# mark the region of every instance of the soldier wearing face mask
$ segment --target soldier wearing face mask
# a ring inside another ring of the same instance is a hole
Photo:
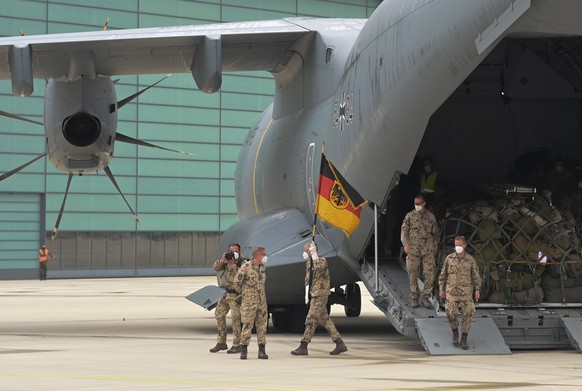
[[[307,346],[313,336],[318,325],[322,325],[330,335],[333,341],[336,345],[335,349],[330,352],[330,355],[337,355],[348,350],[334,324],[327,312],[327,303],[330,292],[330,277],[326,259],[318,255],[316,243],[312,242],[304,245],[303,257],[306,261],[306,274],[305,278],[306,294],[306,302],[310,296],[309,309],[305,322],[305,330],[299,347],[291,352],[292,355],[308,355],[308,350]]]
[[[228,349],[227,354],[240,353],[241,349],[240,343],[241,329],[240,298],[240,294],[235,290],[234,281],[239,269],[244,259],[240,254],[240,244],[234,243],[229,246],[229,250],[222,255],[222,258],[214,262],[213,269],[218,272],[219,285],[225,289],[226,291],[217,304],[215,311],[215,316],[217,323],[218,331],[217,344],[209,351],[213,353]],[[226,342],[227,335],[226,324],[226,315],[231,311],[233,335],[233,345],[229,350]]]
[[[445,260],[443,266],[439,279],[439,297],[446,300],[445,308],[447,316],[452,332],[452,342],[453,346],[459,346],[459,338],[457,314],[460,308],[462,314],[461,331],[462,331],[460,344],[463,350],[468,350],[468,344],[467,339],[471,326],[471,319],[475,311],[475,307],[472,299],[473,295],[477,302],[480,297],[480,287],[482,282],[475,259],[465,251],[467,244],[464,236],[457,236],[454,241],[455,245],[455,252],[448,255]]]
[[[404,247],[404,251],[407,255],[406,262],[409,278],[411,295],[410,298],[412,308],[418,307],[419,293],[418,279],[419,279],[422,266],[422,272],[424,287],[422,291],[422,305],[428,308],[433,308],[430,300],[433,290],[436,271],[435,258],[437,248],[438,236],[438,230],[435,216],[431,212],[426,209],[426,202],[424,196],[419,195],[414,198],[414,205],[415,209],[407,214],[403,221],[401,229],[401,240]]]
[[[266,341],[266,334],[268,319],[268,310],[266,298],[266,270],[265,265],[268,259],[265,248],[261,247],[254,247],[252,253],[252,259],[241,266],[237,274],[235,281],[235,289],[242,294],[241,315],[243,326],[241,334],[241,350],[240,359],[247,359],[247,349],[250,342],[253,325],[256,327],[256,331],[258,343],[258,359],[269,359],[265,351]]]

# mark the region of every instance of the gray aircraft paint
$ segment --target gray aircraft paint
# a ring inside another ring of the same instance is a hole
[[[582,2],[574,0],[534,0],[530,1],[490,0],[387,0],[382,3],[368,20],[292,18],[278,21],[254,22],[1,38],[0,43],[0,78],[12,79],[14,95],[31,94],[30,77],[74,80],[81,76],[88,79],[124,74],[181,72],[192,73],[199,87],[207,92],[215,91],[220,85],[220,70],[216,66],[217,58],[222,60],[222,71],[269,70],[273,74],[276,87],[275,100],[250,131],[241,151],[236,172],[236,204],[241,221],[224,233],[220,248],[234,240],[247,248],[257,245],[265,246],[269,254],[269,302],[275,304],[302,303],[304,293],[299,289],[304,271],[301,248],[309,236],[321,149],[324,142],[326,153],[348,181],[368,200],[383,207],[399,173],[407,172],[432,114],[505,36],[526,37],[582,34]],[[358,280],[358,261],[372,233],[373,217],[371,209],[365,208],[359,229],[347,240],[339,230],[318,223],[318,238],[322,254],[330,258],[333,286]],[[66,155],[66,148],[54,141],[58,127],[45,126],[52,161]],[[57,124],[65,111],[54,95],[45,97],[55,105],[45,108],[45,117]],[[96,143],[82,152],[98,156],[108,150]],[[498,21],[508,13],[518,20],[505,28]],[[494,31],[491,45],[478,43],[485,32]],[[111,115],[99,111],[102,120],[110,121]],[[218,41],[222,48],[220,56],[214,48]],[[297,279],[299,284],[285,283]]]

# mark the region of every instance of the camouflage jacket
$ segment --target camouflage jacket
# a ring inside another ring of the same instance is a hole
[[[222,260],[216,260],[213,265],[213,269],[218,272],[224,271],[224,278],[226,282],[225,290],[230,291],[235,290],[234,284],[239,268],[236,264],[230,265],[226,263],[222,262]],[[232,293],[234,292],[229,292]]]
[[[235,289],[242,294],[243,301],[249,301],[266,305],[266,294],[265,290],[266,280],[266,270],[265,266],[261,264],[257,266],[252,261],[245,262],[240,268],[236,276],[234,284]]]
[[[410,246],[412,254],[417,255],[436,253],[438,238],[438,230],[435,216],[429,211],[425,209],[422,213],[415,210],[408,213],[404,218],[401,229],[401,241],[404,246]]]
[[[439,287],[446,290],[446,297],[457,298],[465,298],[472,299],[473,291],[480,289],[481,283],[482,282],[476,262],[473,256],[466,254],[460,257],[456,252],[448,255],[445,260],[439,278]]]
[[[320,256],[319,260],[313,261],[313,271],[311,285],[311,290],[310,292],[312,297],[325,296],[330,296],[330,277],[326,259]],[[306,287],[309,284],[311,260],[307,260],[306,265],[306,272],[305,283]]]

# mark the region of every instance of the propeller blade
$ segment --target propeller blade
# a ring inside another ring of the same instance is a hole
[[[0,182],[25,168],[31,164],[42,158],[46,156],[46,152],[41,155],[22,165],[2,175],[0,175]]]
[[[66,189],[62,204],[58,215],[57,220],[53,229],[53,234],[51,238],[51,241],[55,239],[57,235],[64,210],[65,205],[69,190],[69,189],[73,175],[72,173],[69,173]]]
[[[128,97],[120,101],[115,105],[115,104],[110,105],[110,113],[113,113],[121,108],[125,105],[130,102],[149,89],[155,86],[172,75],[173,74],[167,74],[167,75],[155,83],[147,87]]]
[[[115,140],[121,142],[125,142],[125,143],[148,147],[155,148],[187,155],[192,156],[192,153],[176,150],[163,147],[133,138],[116,132]]]
[[[43,126],[44,124],[41,122],[32,120],[21,116],[3,111],[0,110],[0,116],[2,116],[19,120],[36,124]]]
[[[107,165],[104,169],[105,173],[106,173],[110,180],[118,191],[120,195],[121,195],[127,206],[130,210],[139,225],[140,223],[139,218],[130,205],[119,187],[111,171]]]

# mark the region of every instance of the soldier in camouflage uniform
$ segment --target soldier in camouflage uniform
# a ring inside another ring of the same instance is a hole
[[[253,325],[255,324],[259,348],[258,359],[269,359],[265,351],[266,339],[266,334],[268,319],[268,312],[265,289],[266,277],[265,265],[267,261],[266,249],[262,247],[254,247],[252,253],[252,260],[242,265],[238,272],[235,282],[235,289],[242,293],[241,316],[243,325],[241,337],[241,344],[242,346],[240,358],[247,359],[247,348],[250,342]]]
[[[471,255],[465,252],[467,244],[464,236],[457,236],[455,239],[455,252],[448,255],[445,260],[443,266],[439,279],[439,297],[442,299],[446,297],[445,311],[453,333],[452,342],[454,346],[459,346],[459,340],[457,314],[460,309],[463,316],[461,327],[461,346],[464,351],[468,349],[467,337],[471,327],[471,321],[475,308],[472,298],[474,293],[475,300],[478,301],[480,297],[480,293],[481,279],[476,261]]]
[[[401,240],[404,247],[404,251],[407,255],[406,262],[410,285],[411,297],[411,306],[415,308],[418,307],[419,293],[418,281],[422,265],[422,269],[424,288],[422,291],[422,303],[427,309],[432,307],[430,300],[432,293],[436,272],[435,258],[438,239],[438,230],[435,217],[431,212],[426,209],[426,201],[422,195],[417,195],[414,200],[415,209],[407,214],[403,221],[401,229]]]
[[[307,346],[311,339],[318,325],[323,325],[331,337],[336,346],[334,350],[329,353],[332,355],[337,355],[348,350],[334,324],[327,312],[327,304],[330,293],[330,277],[326,259],[318,256],[317,248],[314,242],[305,244],[303,256],[306,261],[306,270],[305,285],[310,288],[310,295],[311,297],[309,311],[306,318],[305,325],[305,330],[299,347],[291,352],[292,355],[308,355],[308,351]]]
[[[240,245],[234,243],[229,246],[229,251],[235,255],[230,259],[226,259],[227,253],[224,253],[221,259],[214,262],[213,269],[218,272],[224,271],[224,279],[226,283],[224,287],[226,291],[217,304],[215,311],[215,317],[217,322],[218,330],[217,344],[209,351],[213,353],[228,349],[227,354],[240,353],[241,349],[240,345],[241,325],[240,302],[240,295],[235,289],[233,284],[239,269],[238,265],[242,263],[243,259],[240,254]],[[231,311],[233,335],[233,345],[229,350],[226,341],[226,315]]]

